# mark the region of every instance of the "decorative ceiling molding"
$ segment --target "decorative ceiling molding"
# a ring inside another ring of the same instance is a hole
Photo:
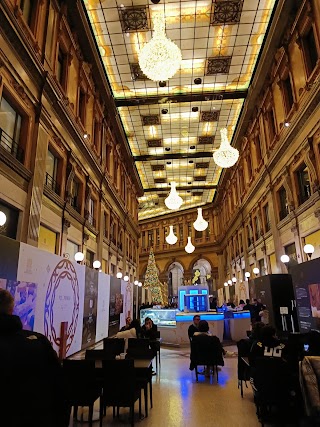
[[[198,169],[205,169],[209,168],[209,162],[203,162],[201,163],[196,163],[195,168]]]
[[[153,140],[148,140],[147,143],[148,147],[152,148],[161,147],[162,147],[162,139],[151,139]]]
[[[229,73],[232,57],[230,56],[228,57],[218,57],[208,58],[207,61],[206,71],[205,75],[210,76],[208,75],[227,74]]]
[[[199,137],[198,138],[198,145],[213,145],[214,141],[214,137],[212,136],[201,136]]]
[[[161,164],[159,165],[151,165],[151,167],[152,171],[156,172],[157,171],[164,171],[165,169],[165,165]]]
[[[119,10],[119,18],[121,23],[122,31],[126,33],[129,32],[143,31],[147,31],[150,29],[148,15],[148,8],[145,6],[136,6],[134,7],[121,7],[117,10]]]
[[[141,69],[139,64],[137,63],[130,63],[130,67],[133,80],[138,81],[144,81],[148,79]]]
[[[158,115],[148,115],[144,116],[141,116],[141,118],[143,126],[149,126],[160,125],[160,116]]]
[[[217,0],[213,2],[211,18],[210,25],[214,26],[217,25],[227,25],[236,24],[240,22],[241,14],[243,6],[243,0],[236,1],[238,0]]]
[[[220,112],[219,110],[214,110],[216,111],[205,111],[201,112],[201,116],[200,121],[203,122],[215,122],[219,120]]]

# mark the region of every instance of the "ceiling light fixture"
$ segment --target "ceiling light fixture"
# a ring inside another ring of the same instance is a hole
[[[177,242],[178,239],[176,235],[174,234],[173,229],[173,225],[170,225],[169,228],[169,232],[168,237],[167,235],[165,239],[168,244],[173,245]]]
[[[165,205],[166,205],[168,209],[174,210],[175,209],[179,209],[183,202],[183,200],[178,194],[176,188],[176,182],[172,181],[171,183],[171,187],[169,196],[165,199]]]
[[[228,168],[233,166],[237,161],[239,157],[239,151],[231,146],[227,134],[227,128],[220,129],[221,139],[221,143],[219,149],[213,153],[213,159],[217,165],[223,168]]]
[[[289,122],[285,122],[284,125],[285,127],[289,127],[290,125],[290,123]]]
[[[198,208],[198,216],[196,220],[193,224],[194,227],[196,231],[202,231],[206,230],[208,226],[208,222],[203,218],[202,213],[202,208]]]
[[[188,239],[188,242],[186,246],[185,247],[185,251],[190,254],[194,252],[195,248],[196,247],[192,244],[191,239],[191,237],[190,236],[186,239]]]
[[[86,133],[85,132],[83,136],[85,140],[86,139],[88,138],[88,134]]]
[[[159,13],[154,17],[153,22],[154,31],[151,40],[146,44],[143,47],[139,53],[139,65],[144,74],[152,81],[165,81],[174,76],[180,67],[182,59],[181,51],[178,46],[167,37],[165,31],[165,18],[163,13]]]

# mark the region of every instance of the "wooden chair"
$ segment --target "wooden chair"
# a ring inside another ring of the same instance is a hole
[[[95,401],[100,398],[100,422],[102,422],[101,412],[102,406],[101,404],[102,390],[101,384],[96,380],[95,371],[95,360],[73,360],[65,359],[63,362],[63,370],[66,398],[71,412],[71,407],[74,407],[74,412],[73,416],[76,420],[79,406],[84,407],[89,406],[89,426],[92,427],[93,409]]]
[[[127,360],[102,360],[103,372],[103,395],[102,400],[103,404],[100,408],[100,427],[102,426],[102,407],[111,406],[113,407],[113,414],[115,417],[115,407],[119,415],[119,407],[129,407],[130,409],[131,426],[134,426],[134,405],[137,400],[139,400],[139,414],[141,418],[141,388],[136,379],[136,375],[134,367],[134,361],[129,359]]]

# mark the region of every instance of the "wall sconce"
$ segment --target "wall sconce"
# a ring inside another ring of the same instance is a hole
[[[280,257],[281,262],[285,264],[289,263],[290,259],[288,255],[285,254]]]
[[[99,260],[95,260],[93,263],[93,267],[94,269],[99,270],[101,266],[101,262]]]
[[[84,259],[84,254],[81,252],[77,252],[74,256],[75,261],[80,264]]]
[[[260,272],[259,268],[258,267],[254,267],[252,271],[253,271],[253,273],[257,276]]]
[[[312,254],[313,254],[315,249],[313,245],[311,244],[306,244],[303,249],[308,258],[308,260],[311,260]]]

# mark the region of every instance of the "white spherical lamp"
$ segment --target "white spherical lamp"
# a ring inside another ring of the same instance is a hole
[[[101,262],[99,260],[95,260],[93,263],[93,268],[96,269],[100,269],[101,266]]]
[[[250,272],[245,272],[245,276],[247,279],[250,278]]]
[[[253,270],[252,270],[255,275],[258,275],[260,271],[258,267],[254,267]]]
[[[139,281],[137,280],[135,280],[134,283],[134,285],[138,286]]]
[[[174,233],[173,230],[173,226],[171,225],[170,224],[169,229],[170,230],[168,236],[166,236],[166,239],[165,237],[167,243],[171,245],[173,245],[177,242],[178,238],[177,237]]]
[[[3,226],[6,222],[7,219],[5,213],[1,211],[0,212],[0,226]]]
[[[126,283],[127,282],[129,281],[129,276],[127,275],[125,275],[123,279]]]
[[[285,254],[280,257],[281,262],[286,263],[284,264],[289,263],[290,259],[288,255]]]
[[[77,252],[74,256],[75,261],[79,263],[83,261],[84,259],[84,254],[81,252]]]
[[[142,282],[138,282],[138,287],[142,287]]]
[[[192,243],[191,241],[191,237],[186,238],[188,239],[188,242],[186,246],[185,247],[185,251],[190,254],[193,252],[194,252],[195,248],[195,247]]]
[[[313,245],[311,244],[306,244],[303,249],[306,254],[307,255],[310,260],[312,256],[312,253],[313,255],[315,249]]]
[[[198,208],[198,216],[196,220],[193,224],[195,230],[199,231],[203,231],[207,229],[208,227],[208,222],[203,218],[202,213],[202,208]]]
[[[232,285],[232,280],[230,278],[227,283],[229,284],[227,285]]]
[[[120,279],[122,278],[122,273],[120,272],[118,272],[116,276],[119,280]]]
[[[224,286],[227,287],[228,287],[228,283],[226,282],[224,282]]]
[[[235,283],[237,282],[237,280],[235,276],[233,277],[232,278],[232,282]]]

